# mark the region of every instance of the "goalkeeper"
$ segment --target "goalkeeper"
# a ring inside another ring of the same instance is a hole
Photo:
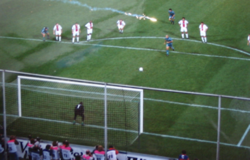
[[[76,119],[77,115],[81,116],[82,117],[82,121],[81,125],[84,126],[84,107],[82,102],[79,103],[79,104],[75,106],[74,113],[74,119],[73,124],[77,123],[76,122]]]

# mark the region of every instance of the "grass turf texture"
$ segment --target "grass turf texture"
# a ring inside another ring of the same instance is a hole
[[[81,79],[172,89],[241,96],[249,97],[249,73],[250,63],[246,60],[237,60],[222,58],[196,56],[195,54],[202,54],[244,58],[249,59],[247,55],[231,50],[211,45],[185,41],[174,40],[175,51],[193,53],[193,55],[187,55],[170,52],[170,56],[166,57],[164,52],[121,49],[117,48],[108,48],[100,45],[106,45],[145,48],[164,50],[163,39],[126,39],[89,42],[96,45],[92,46],[74,45],[70,44],[8,39],[0,38],[0,68],[16,70]],[[63,28],[62,41],[71,42],[71,26],[76,22],[80,23],[82,28],[80,40],[85,40],[86,36],[84,25],[91,19],[94,23],[93,39],[116,37],[153,36],[163,37],[167,34],[174,38],[181,38],[177,23],[184,15],[189,22],[189,38],[200,41],[198,26],[202,20],[208,25],[208,42],[220,44],[250,52],[250,48],[246,44],[246,38],[249,33],[250,22],[246,21],[249,16],[248,8],[250,1],[242,0],[240,4],[235,0],[214,0],[210,1],[190,0],[184,2],[179,0],[135,1],[130,0],[125,3],[118,3],[114,0],[98,1],[79,1],[94,7],[107,7],[128,12],[140,14],[144,13],[149,16],[155,17],[159,20],[155,23],[148,20],[140,20],[109,11],[90,11],[86,8],[58,1],[26,0],[18,1],[12,1],[2,0],[0,4],[1,13],[0,36],[23,38],[42,39],[40,32],[43,26],[48,26],[52,39],[52,28],[57,21]],[[149,100],[145,100],[144,112],[145,132],[216,141],[217,111],[212,109],[193,107]],[[182,149],[186,149],[191,159],[197,157],[201,159],[214,159],[216,151],[215,144],[155,136],[143,134],[133,145],[126,149],[145,153],[176,157]],[[232,111],[222,111],[221,141],[230,144],[237,144],[250,122],[248,113],[243,113]],[[145,98],[158,99],[168,101],[215,106],[217,105],[217,99],[186,95],[165,93],[149,91],[145,91]],[[27,126],[34,129],[34,134],[39,134],[47,124],[42,123],[34,127],[33,122],[22,119],[9,118],[8,132],[24,137],[30,133],[23,132]],[[53,132],[54,137],[49,134],[40,135],[46,139],[53,139],[57,137],[62,140],[67,137],[58,131],[53,130],[55,124],[66,130],[75,136],[88,133],[99,134],[100,131],[94,129],[90,132],[83,132],[76,126],[51,123],[49,132]],[[221,157],[228,159],[245,159],[250,157],[248,149],[221,145]],[[227,108],[248,110],[246,107],[248,103],[234,100],[223,99],[222,107]],[[115,22],[121,18],[127,23],[123,34],[119,34]],[[176,13],[175,25],[169,24],[167,11],[171,7]],[[12,105],[15,98],[15,93],[10,93],[8,103],[8,107]],[[250,146],[248,142],[250,137],[248,134],[241,145]],[[77,142],[82,144],[97,145],[85,140]],[[15,76],[7,75],[10,83]],[[145,72],[138,72],[138,67],[143,67]],[[102,139],[102,132],[100,136],[95,135],[98,139]],[[71,138],[71,142],[78,141]],[[25,126],[20,125],[25,122]],[[123,149],[124,145],[119,147]]]

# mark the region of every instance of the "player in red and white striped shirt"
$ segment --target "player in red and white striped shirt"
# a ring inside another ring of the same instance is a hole
[[[80,29],[80,25],[77,23],[73,25],[72,28],[72,34],[73,38],[72,39],[72,43],[76,42],[75,41],[75,37],[77,37],[76,40],[77,38],[77,43],[79,43],[79,37],[81,30]]]
[[[93,22],[92,21],[88,22],[85,26],[87,29],[87,41],[91,40],[91,36],[93,32]]]
[[[60,24],[56,23],[56,24],[53,29],[53,34],[56,35],[56,39],[57,41],[61,41],[62,28]]]
[[[117,26],[120,33],[123,33],[123,30],[126,24],[123,20],[121,20],[121,19],[117,21]]]
[[[188,38],[188,32],[187,28],[189,23],[185,18],[184,16],[181,21],[180,19],[179,23],[178,21],[180,28],[180,32],[182,33],[182,37],[184,40],[184,31],[186,33],[186,37],[188,40],[189,36]]]
[[[202,39],[202,43],[207,43],[206,31],[208,30],[208,26],[202,22],[201,23],[199,26],[201,39]]]

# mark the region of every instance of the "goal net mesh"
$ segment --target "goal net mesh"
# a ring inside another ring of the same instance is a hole
[[[19,86],[20,92],[19,117],[12,125],[17,133],[22,136],[26,136],[30,134],[35,136],[39,136],[44,139],[53,140],[62,140],[66,139],[74,143],[90,145],[104,144],[104,108],[105,104],[104,93],[104,85],[100,85],[80,83],[66,83],[66,81],[52,81],[48,79],[38,79],[21,78]],[[107,103],[108,136],[108,143],[118,146],[129,146],[138,137],[139,133],[140,92],[123,88],[107,87],[106,93]],[[73,125],[74,109],[79,102],[83,102],[85,119],[84,122],[85,126],[81,126],[82,121],[80,116],[77,116],[75,125]]]

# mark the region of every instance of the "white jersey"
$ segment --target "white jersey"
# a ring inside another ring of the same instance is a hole
[[[117,22],[117,26],[125,26],[127,24],[122,20],[118,20]]]
[[[178,22],[181,28],[187,28],[187,27],[189,23],[187,20],[181,20]]]
[[[78,24],[74,24],[72,27],[72,32],[78,32],[79,34],[80,29],[80,25]]]
[[[201,24],[200,23],[199,28],[201,32],[205,32],[208,28],[209,27],[205,24]]]
[[[49,150],[43,150],[43,160],[51,160],[50,154]]]
[[[88,30],[91,29],[92,31],[93,27],[93,22],[90,22],[85,25],[85,26]]]
[[[117,160],[116,151],[117,150],[108,150],[107,153],[108,160]]]
[[[7,144],[8,144],[8,149],[9,153],[13,153],[17,152],[17,148],[15,144],[15,140],[9,140]]]
[[[57,32],[60,31],[60,33],[62,29],[61,25],[57,24],[56,24],[53,29],[56,33]]]

